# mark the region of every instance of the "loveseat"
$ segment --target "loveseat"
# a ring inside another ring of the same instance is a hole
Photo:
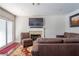
[[[36,42],[35,42],[37,44],[33,45],[32,54],[33,56],[79,56],[79,34],[73,33],[72,34],[71,33],[68,34],[68,33],[65,33],[65,37],[62,38],[39,38],[36,40]],[[71,34],[71,37],[70,34]],[[72,34],[73,34],[73,35]],[[66,36],[67,35],[67,36]],[[69,35],[69,36],[68,36]]]

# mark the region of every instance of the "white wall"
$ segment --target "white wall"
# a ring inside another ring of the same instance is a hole
[[[20,41],[20,36],[21,32],[27,32],[25,31],[29,32],[27,31],[28,27],[28,17],[16,17],[16,41]]]
[[[48,16],[44,19],[46,20],[45,23],[45,37],[56,37],[56,35],[63,34],[63,33],[65,30],[65,20],[64,22],[65,16],[63,15],[55,15],[53,16]]]
[[[51,16],[40,16],[38,17],[43,17],[45,21],[45,27],[44,25],[45,31],[45,37],[56,37],[57,34],[63,34],[63,33],[65,30],[65,23],[64,18],[65,20],[65,15],[55,15]],[[29,27],[28,24],[28,18],[30,17],[25,17],[20,16],[16,17],[16,41],[20,41],[20,33],[23,32],[28,32]],[[33,17],[37,17],[39,16],[35,16]]]
[[[65,29],[66,27],[65,32],[68,32],[79,33],[79,27],[70,27],[70,21],[69,17],[77,13],[79,13],[79,10],[77,10],[75,11],[70,13],[66,15],[65,24],[65,26],[66,24]]]

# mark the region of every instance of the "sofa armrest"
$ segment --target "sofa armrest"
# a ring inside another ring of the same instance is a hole
[[[23,48],[28,47],[33,45],[33,40],[30,38],[26,38],[28,39],[23,39],[22,42]]]
[[[57,38],[64,38],[64,35],[56,35]]]
[[[38,53],[38,51],[34,51],[33,49],[32,54],[32,56],[39,56]]]
[[[32,56],[39,56],[38,50],[38,46],[33,46],[32,51]]]

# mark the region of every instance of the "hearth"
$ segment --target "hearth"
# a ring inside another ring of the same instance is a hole
[[[41,35],[39,34],[31,34],[31,39],[32,37],[33,41],[36,40],[36,39],[41,37]]]

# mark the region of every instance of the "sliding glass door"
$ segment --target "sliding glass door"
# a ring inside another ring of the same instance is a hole
[[[7,21],[7,43],[9,43],[13,41],[12,36],[13,32],[12,34],[13,30],[12,31],[13,26],[12,28],[13,24],[12,21]]]
[[[7,19],[7,21],[2,19],[0,19],[0,48],[4,46],[13,41],[12,37],[13,39],[13,22],[12,21],[8,21]]]
[[[0,19],[0,47],[4,47],[2,46],[6,45],[6,20]]]

